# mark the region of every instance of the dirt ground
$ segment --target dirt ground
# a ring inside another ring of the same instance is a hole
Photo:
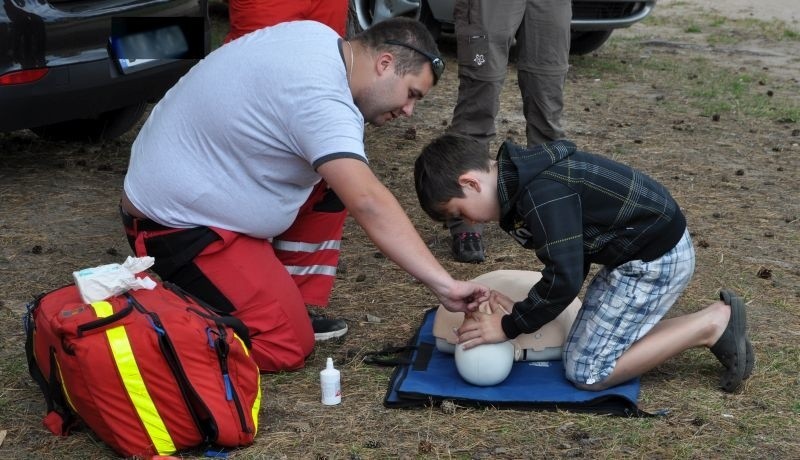
[[[796,24],[800,19],[800,9],[793,0],[762,0],[758,2],[753,2],[749,0],[729,0],[722,2],[711,0],[695,0],[691,2],[684,0],[658,0],[657,4],[659,9],[665,8],[669,9],[680,8],[690,5],[697,5],[705,10],[717,13],[729,18],[752,18],[766,21],[779,20]]]
[[[347,221],[342,256],[330,313],[348,319],[351,331],[341,340],[319,344],[303,371],[263,376],[265,395],[256,445],[230,454],[238,458],[734,458],[800,458],[800,378],[800,231],[800,46],[796,10],[784,17],[791,34],[769,35],[778,23],[751,19],[721,20],[701,3],[663,1],[649,20],[613,35],[609,43],[593,55],[573,59],[566,88],[566,130],[578,147],[634,165],[664,183],[684,208],[698,255],[695,278],[669,315],[691,313],[714,300],[720,287],[733,288],[747,299],[751,337],[758,358],[754,373],[741,394],[727,395],[717,389],[718,364],[707,350],[690,350],[642,377],[640,407],[646,411],[669,410],[669,415],[639,420],[561,412],[547,413],[454,407],[413,410],[385,409],[382,403],[391,370],[363,364],[363,354],[390,344],[403,345],[413,334],[426,309],[436,306],[432,294],[380,254],[351,219]],[[98,145],[47,143],[24,131],[0,135],[0,458],[106,458],[113,454],[88,432],[57,439],[42,429],[43,399],[27,374],[20,317],[32,296],[70,282],[72,270],[124,260],[129,253],[118,219],[116,207],[135,131],[118,140]],[[422,147],[447,127],[456,97],[457,80],[453,38],[444,37],[440,45],[449,66],[441,82],[418,106],[413,117],[367,131],[367,149],[373,169],[399,199],[435,255],[453,275],[464,280],[495,269],[541,269],[539,262],[494,226],[486,230],[487,262],[475,266],[450,261],[448,233],[421,213],[413,192],[411,164]],[[498,142],[507,137],[524,143],[524,123],[513,66],[509,72],[498,122]],[[325,408],[319,402],[318,372],[331,355],[343,373],[343,403]],[[722,106],[706,102],[709,93],[729,75],[739,75],[744,99],[732,94]],[[367,314],[382,321],[367,322]]]

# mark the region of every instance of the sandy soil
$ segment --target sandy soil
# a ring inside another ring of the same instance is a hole
[[[771,20],[776,19],[795,24],[800,20],[800,3],[796,0],[682,0],[658,0],[656,8],[663,6],[673,6],[679,4],[693,4],[709,10],[717,11],[726,17],[737,18],[752,18],[764,20]]]
[[[678,30],[666,31],[661,26],[647,23],[639,23],[628,29],[614,31],[615,36],[651,35],[654,39],[648,44],[652,46],[672,49],[676,53],[698,53],[713,59],[738,71],[743,66],[767,68],[771,73],[796,82],[800,76],[800,46],[795,40],[781,41],[769,40],[756,35],[743,40],[736,40],[734,46],[725,43],[709,44],[709,38],[719,34],[713,30],[707,30],[700,33],[686,33]],[[782,21],[787,28],[800,29],[800,3],[796,0],[767,0],[756,2],[745,0],[717,1],[709,0],[658,0],[653,14],[655,18],[668,16],[703,17],[712,12],[721,16],[737,20],[755,19],[765,21]],[[669,40],[663,40],[667,35],[673,35]],[[796,96],[800,97],[800,84],[798,90]]]

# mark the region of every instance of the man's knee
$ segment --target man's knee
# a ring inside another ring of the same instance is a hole
[[[252,347],[251,352],[253,357],[261,372],[269,372],[292,371],[303,368],[305,363],[305,359],[310,355],[314,346],[313,333],[310,340],[301,341],[294,343],[292,347],[285,343],[276,343],[273,341],[266,341],[258,340],[257,337],[252,340]]]

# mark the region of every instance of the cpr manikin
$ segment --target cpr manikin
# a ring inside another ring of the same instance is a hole
[[[440,305],[438,309],[434,323],[433,333],[436,338],[436,346],[439,351],[454,355],[457,370],[463,379],[474,385],[489,386],[499,384],[510,374],[514,361],[539,361],[560,360],[564,342],[581,305],[577,297],[557,318],[531,334],[522,334],[516,338],[502,343],[480,345],[465,351],[458,343],[454,330],[460,326],[464,319],[464,314],[450,312]],[[531,288],[541,277],[540,272],[517,270],[497,270],[476,277],[473,281],[482,284],[507,296],[515,301],[519,301],[525,298]],[[481,305],[481,312],[492,312],[488,305]]]

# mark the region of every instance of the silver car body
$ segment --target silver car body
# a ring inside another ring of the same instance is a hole
[[[650,15],[655,7],[656,0],[635,1],[623,0],[573,0],[573,17],[571,25],[574,47],[580,55],[602,45],[614,29],[629,27]],[[429,26],[440,26],[445,30],[452,30],[454,0],[351,0],[351,13],[359,28],[366,29],[374,23],[393,17],[400,16],[414,17],[425,22]],[[596,42],[594,47],[585,43],[581,46],[576,42],[581,39]]]

